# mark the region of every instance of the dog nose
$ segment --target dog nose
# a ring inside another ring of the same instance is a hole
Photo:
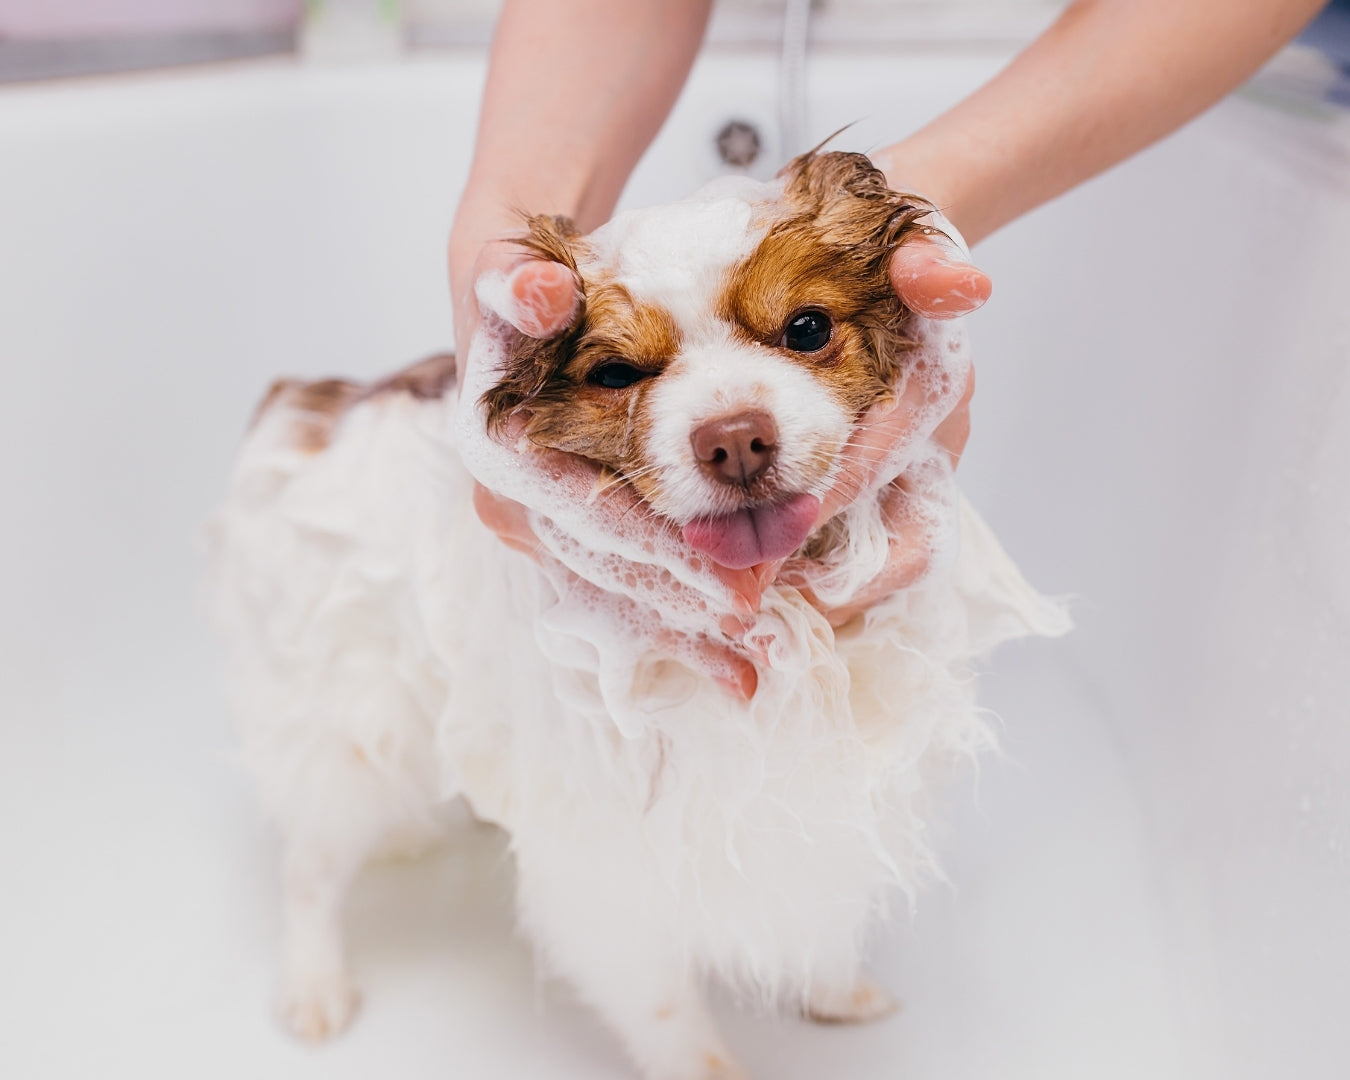
[[[748,411],[707,421],[693,430],[691,440],[695,456],[704,470],[712,479],[726,484],[745,485],[764,474],[772,464],[776,453],[777,430],[772,417],[761,411]]]

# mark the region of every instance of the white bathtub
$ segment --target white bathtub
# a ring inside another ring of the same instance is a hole
[[[985,760],[977,790],[955,791],[943,841],[953,888],[930,891],[914,919],[877,941],[877,972],[906,1002],[899,1018],[861,1030],[822,1029],[723,1010],[732,1043],[763,1080],[834,1077],[976,1080],[1345,1078],[1350,1072],[1350,124],[1335,114],[1283,112],[1247,93],[1152,152],[995,237],[980,252],[997,292],[975,323],[980,392],[964,482],[1037,584],[1078,598],[1075,636],[1004,651],[987,679],[986,700],[1003,715],[1006,758]],[[385,68],[315,71],[280,63],[0,91],[0,725],[0,903],[0,1075],[7,1077],[622,1077],[617,1048],[565,991],[536,984],[528,950],[511,935],[509,866],[496,833],[468,825],[458,845],[425,864],[375,868],[353,902],[354,958],[368,1004],[353,1032],[317,1053],[291,1044],[268,1016],[277,923],[273,845],[232,757],[213,651],[196,615],[194,530],[220,490],[234,442],[259,391],[276,372],[372,374],[448,344],[442,249],[470,146],[482,57],[468,53]],[[810,135],[862,118],[843,143],[864,148],[903,134],[987,77],[1007,58],[997,50],[936,54],[827,53],[812,58]],[[773,128],[775,71],[767,54],[710,54],[631,188],[631,203],[682,195],[716,170],[711,137],[733,115]]]

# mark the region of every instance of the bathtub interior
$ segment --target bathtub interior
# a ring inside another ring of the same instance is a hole
[[[1350,798],[1346,793],[1350,572],[1343,556],[1350,510],[1347,125],[1337,111],[1283,112],[1248,96],[991,240],[978,252],[998,291],[973,325],[981,385],[964,485],[1038,586],[1079,597],[1073,638],[1006,649],[991,663],[984,698],[1003,718],[1004,751],[952,796],[942,829],[950,881],[877,941],[877,972],[906,1003],[897,1019],[856,1031],[768,1021],[719,1002],[731,1041],[755,1076],[1339,1077],[1350,1060],[1338,1031],[1350,965]],[[6,91],[0,98],[0,349],[7,386],[0,400],[0,468],[9,524],[0,533],[0,664],[5,699],[0,811],[6,850],[0,1073],[11,1075],[626,1076],[615,1046],[564,989],[537,981],[527,948],[512,936],[509,863],[500,834],[467,823],[444,853],[423,863],[374,867],[353,897],[353,953],[367,1005],[352,1033],[318,1052],[291,1045],[267,1015],[276,935],[275,850],[234,761],[213,651],[196,611],[194,532],[220,490],[234,443],[259,391],[275,373],[371,375],[448,343],[442,244],[466,169],[483,58],[467,53],[381,67],[314,71],[287,62]],[[825,52],[811,58],[809,133],[853,123],[840,145],[867,149],[919,125],[1007,61],[1001,49],[905,55]],[[773,146],[775,68],[767,54],[708,54],[625,198],[636,205],[681,195],[718,171],[711,135],[733,116],[759,124]]]

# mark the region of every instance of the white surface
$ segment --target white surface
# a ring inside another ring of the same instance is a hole
[[[1008,758],[984,762],[978,800],[958,789],[943,827],[953,888],[925,896],[915,921],[878,942],[878,973],[907,1003],[898,1019],[859,1031],[750,1019],[723,1003],[732,1043],[761,1078],[1343,1077],[1350,1068],[1344,1025],[1350,957],[1350,663],[1350,382],[1347,378],[1350,206],[1345,123],[1234,100],[1188,132],[994,239],[980,253],[998,288],[975,328],[980,387],[966,486],[1038,586],[1081,595],[1077,636],[1001,655],[985,696],[1005,718]],[[467,161],[480,60],[316,73],[280,64],[0,93],[0,492],[0,840],[7,855],[0,883],[0,1076],[626,1076],[610,1039],[557,987],[536,987],[528,951],[511,936],[509,870],[497,835],[476,827],[437,860],[373,871],[354,902],[354,956],[368,1008],[349,1037],[316,1053],[290,1044],[268,1017],[276,919],[273,847],[231,756],[212,650],[195,612],[193,530],[219,492],[234,441],[259,390],[274,373],[375,373],[447,343],[442,246]],[[899,136],[995,70],[1000,57],[971,54],[906,61],[823,55],[813,60],[811,134],[868,114],[846,139],[861,147]],[[682,195],[716,170],[710,138],[732,114],[771,125],[775,74],[765,59],[706,62],[632,188],[641,203]]]

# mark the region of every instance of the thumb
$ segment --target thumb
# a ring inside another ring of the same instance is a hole
[[[893,253],[889,269],[891,283],[900,299],[912,310],[924,317],[942,319],[959,317],[977,309],[986,302],[992,292],[992,282],[956,245],[941,233],[935,230],[905,243]]]
[[[542,339],[551,338],[566,329],[576,317],[581,303],[580,285],[574,271],[559,263],[522,254],[497,245],[486,247],[475,268],[474,289],[481,303],[527,337]]]
[[[499,313],[518,330],[529,337],[540,339],[553,337],[569,326],[576,316],[581,300],[579,285],[575,274],[563,264],[537,259],[528,259],[508,273],[505,310]]]

